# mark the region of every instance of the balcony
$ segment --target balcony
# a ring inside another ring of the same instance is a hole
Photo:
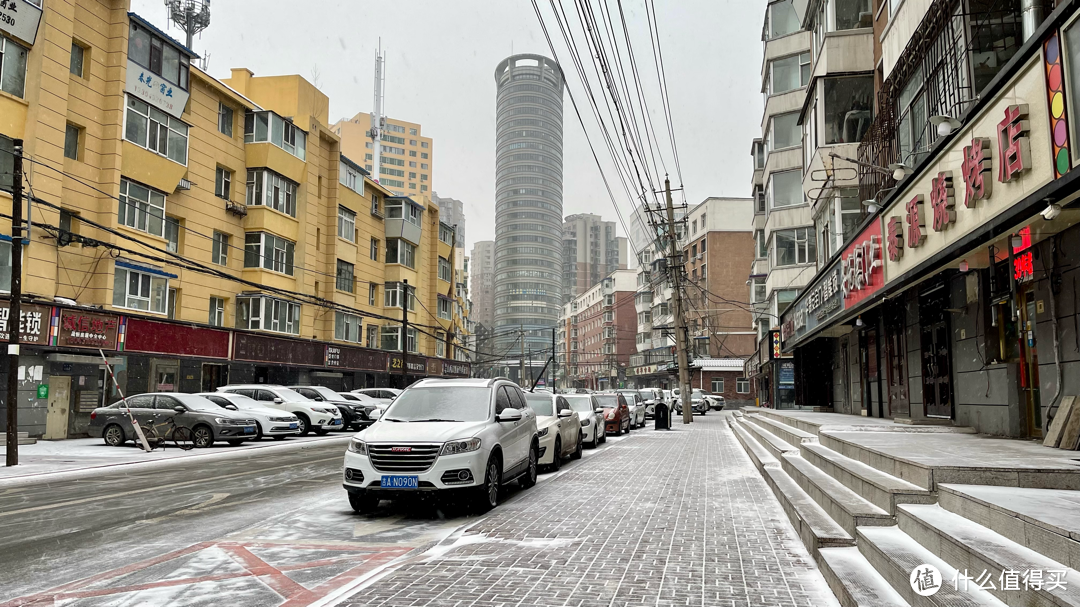
[[[963,122],[966,114],[980,94],[1024,43],[1018,2],[1007,0],[953,0],[934,4],[913,34],[888,77],[880,88],[877,99],[877,114],[858,147],[858,160],[881,168],[900,161],[912,168],[927,157],[940,136],[930,122],[931,117],[941,115],[956,117]],[[860,199],[874,199],[882,190],[896,186],[890,175],[864,167],[859,167]],[[1049,15],[1053,4],[1044,0],[1044,14]]]

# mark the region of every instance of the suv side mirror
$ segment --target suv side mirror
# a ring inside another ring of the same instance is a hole
[[[281,404],[285,401],[283,399],[279,397],[275,397],[272,401],[276,404]]]
[[[177,414],[181,414],[186,412],[186,408],[184,406],[180,405],[176,405],[172,408]]]
[[[563,418],[570,417],[572,414],[572,410],[568,409],[559,410],[558,417]]]
[[[233,404],[229,404],[224,406],[224,408],[232,411],[238,411],[238,408]]]
[[[602,415],[604,411],[604,409],[602,408],[597,408],[593,411],[598,415]]]
[[[522,420],[522,414],[520,410],[512,408],[505,408],[497,417],[497,422],[514,422]]]

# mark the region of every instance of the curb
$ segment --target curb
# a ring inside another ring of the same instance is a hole
[[[260,454],[273,451],[294,451],[347,442],[352,438],[353,434],[349,434],[306,441],[280,444],[253,445],[243,450],[222,451],[209,453],[195,453],[172,458],[147,461],[133,461],[104,464],[51,472],[40,472],[4,478],[0,478],[0,489],[49,482],[84,479],[113,472],[120,468],[135,470],[141,470],[167,467],[187,462],[191,460],[206,461],[235,458],[250,454]]]

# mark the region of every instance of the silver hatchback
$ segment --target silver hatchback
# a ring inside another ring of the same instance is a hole
[[[88,431],[91,437],[101,437],[109,446],[119,446],[136,437],[131,421],[131,416],[141,425],[156,425],[163,434],[168,430],[170,417],[177,426],[191,429],[195,447],[210,447],[214,441],[225,441],[232,445],[237,445],[257,435],[257,421],[246,415],[223,409],[214,403],[200,396],[176,393],[148,393],[128,397],[126,405],[121,401],[105,407],[99,407],[91,413]]]

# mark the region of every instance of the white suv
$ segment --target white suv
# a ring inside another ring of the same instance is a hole
[[[331,430],[343,429],[343,418],[336,406],[311,400],[292,390],[280,385],[258,384],[239,384],[219,387],[217,391],[244,395],[257,401],[261,405],[288,412],[298,417],[299,435],[306,435],[311,431],[323,436]]]
[[[485,511],[497,506],[500,487],[516,479],[524,489],[536,484],[539,451],[536,415],[529,407],[520,388],[509,380],[499,379],[428,379],[415,383],[397,397],[379,421],[353,437],[344,458],[344,487],[348,492],[350,504],[356,512],[365,513],[373,511],[381,499],[392,499],[422,492],[464,490],[479,509]]]

